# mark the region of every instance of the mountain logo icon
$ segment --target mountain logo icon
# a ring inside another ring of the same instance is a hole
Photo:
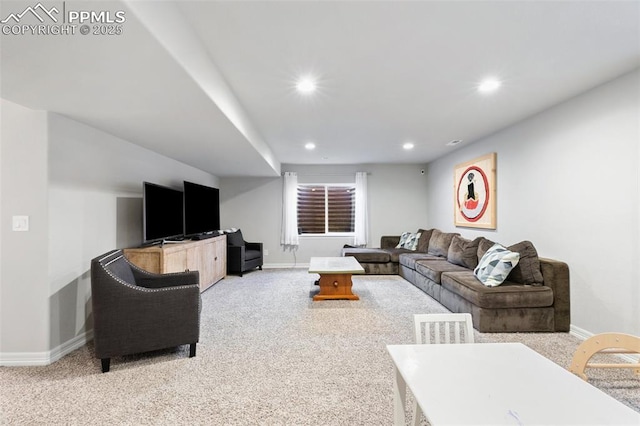
[[[41,4],[43,3],[39,3],[35,6],[29,6],[22,12],[17,14],[13,13],[9,14],[4,20],[0,21],[0,23],[5,24],[11,20],[18,24],[26,15],[30,14],[34,16],[43,24],[45,20],[44,17],[50,18],[54,23],[58,23],[58,19],[53,15],[59,13],[59,10],[55,7],[48,9]]]

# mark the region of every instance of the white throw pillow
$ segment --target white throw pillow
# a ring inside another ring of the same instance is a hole
[[[411,232],[403,232],[401,235],[400,240],[396,248],[404,248],[404,245],[407,240],[411,234]]]
[[[491,287],[498,286],[504,282],[511,271],[518,263],[520,258],[520,254],[516,252],[511,252],[499,244],[494,244],[483,256],[480,260],[478,265],[474,270],[474,275],[485,285]]]
[[[404,244],[404,248],[407,249],[414,251],[417,249],[418,244],[421,234],[422,233],[412,233],[407,239]]]
[[[404,232],[401,236],[400,241],[396,248],[403,248],[415,251],[417,248],[421,233]]]

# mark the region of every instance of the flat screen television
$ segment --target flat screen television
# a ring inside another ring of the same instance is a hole
[[[183,192],[175,189],[147,182],[143,182],[143,243],[150,243],[164,240],[179,239],[184,236]]]
[[[184,201],[185,235],[188,237],[212,233],[220,229],[219,189],[190,182],[184,181]]]

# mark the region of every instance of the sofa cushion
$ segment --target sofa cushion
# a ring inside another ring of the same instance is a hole
[[[452,240],[448,251],[447,260],[452,263],[465,267],[469,269],[474,269],[478,264],[477,252],[481,237],[471,240],[466,239],[458,235],[455,235]]]
[[[389,253],[390,262],[397,263],[399,263],[399,257],[401,254],[410,253],[414,253],[414,251],[408,249],[402,248],[394,248],[396,249],[391,249],[385,250]]]
[[[258,259],[262,256],[262,252],[259,250],[245,250],[245,261],[256,259]]]
[[[479,237],[479,241],[477,255],[478,261],[483,257],[487,250],[497,243],[483,237]]]
[[[460,234],[454,233],[444,233],[436,229],[434,229],[430,238],[428,248],[428,253],[439,256],[445,258],[447,257],[450,244],[454,236]]]
[[[443,260],[439,256],[430,255],[426,253],[413,252],[411,253],[403,253],[399,254],[399,263],[402,265],[415,270],[416,266],[415,264],[417,260]]]
[[[508,247],[510,251],[520,253],[520,258],[519,262],[516,266],[510,273],[506,280],[522,284],[533,285],[543,285],[543,277],[537,251],[530,241],[523,241],[519,243]]]
[[[519,253],[510,251],[499,244],[494,244],[484,255],[474,270],[475,275],[484,285],[492,287],[498,286],[504,282],[511,271],[517,264],[519,260]]]
[[[458,265],[453,264],[444,259],[438,260],[420,260],[416,261],[416,272],[426,277],[432,281],[439,284],[441,281],[441,276],[443,272],[460,271],[468,271],[468,269]]]
[[[104,266],[104,268],[121,280],[129,284],[133,285],[137,285],[133,272],[131,267],[127,261],[124,257],[118,257],[115,261],[111,261]]]
[[[544,286],[531,286],[513,283],[506,280],[500,287],[486,287],[475,277],[472,271],[467,270],[462,272],[444,272],[441,277],[441,282],[442,288],[458,295],[478,307],[490,309],[547,307],[552,306],[554,298],[551,288]]]
[[[371,263],[386,263],[390,261],[391,257],[388,251],[386,250],[375,248],[342,248],[342,256],[351,256],[355,257],[358,262]]]
[[[433,229],[426,230],[422,229],[417,230],[421,235],[419,240],[418,243],[417,251],[425,253],[429,250],[428,249],[429,241],[432,235],[433,231]]]

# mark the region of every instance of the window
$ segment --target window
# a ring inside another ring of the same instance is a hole
[[[355,219],[355,186],[351,184],[340,184],[326,185],[317,184],[313,185],[298,185],[297,192],[298,234],[303,235],[310,235],[353,234]]]

